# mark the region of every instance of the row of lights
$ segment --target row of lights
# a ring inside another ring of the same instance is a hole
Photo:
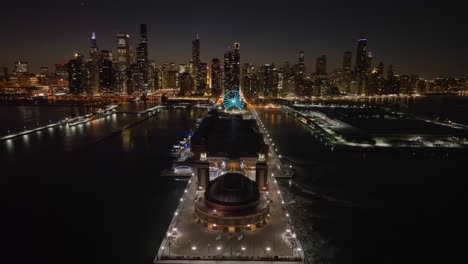
[[[255,110],[254,109],[255,114],[257,117],[259,121],[269,140],[272,144],[272,146],[275,146],[275,143],[273,142],[271,137],[267,130],[262,122],[258,117]],[[294,232],[291,237],[296,238],[296,234]],[[289,228],[285,231],[288,233],[292,232],[291,231]],[[297,251],[301,251],[301,248],[299,247],[296,248]],[[279,153],[278,156],[281,160],[282,156],[281,153],[280,155]],[[272,249],[268,247],[267,246],[266,250],[269,251]],[[277,148],[274,148],[275,152],[279,152]],[[280,195],[281,194],[280,190],[279,190],[276,192]],[[280,202],[284,205],[285,204],[284,200],[283,200]],[[289,217],[289,213],[286,213],[286,217],[290,218]],[[277,183],[276,179],[274,179],[275,184]],[[292,165],[289,165],[289,168],[292,168]],[[274,177],[274,175],[272,172],[271,176]]]

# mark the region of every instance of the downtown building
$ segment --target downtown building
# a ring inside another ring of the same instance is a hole
[[[249,63],[244,63],[242,69],[242,89],[243,93],[251,98],[257,98],[258,96],[258,77],[257,70],[253,64]]]
[[[224,77],[225,75],[224,84],[224,91],[231,90],[240,90],[240,43],[235,42],[234,45],[234,49],[226,52],[224,55]]]
[[[108,50],[101,50],[100,55],[100,69],[99,73],[100,93],[103,94],[110,93],[114,93],[115,91],[115,82],[116,70],[114,69],[113,56],[112,52]]]
[[[84,58],[82,54],[76,53],[74,59],[71,59],[67,64],[68,71],[69,85],[70,93],[76,95],[80,95],[84,94],[85,90],[85,65]]]
[[[96,95],[99,93],[100,81],[100,53],[97,44],[96,35],[93,31],[91,38],[91,45],[89,51],[90,59],[86,60],[85,65],[85,90],[88,95]]]
[[[140,42],[137,49],[136,59],[137,67],[135,74],[136,74],[135,81],[135,88],[134,92],[139,94],[146,93],[148,89],[149,75],[149,71],[148,48],[148,41],[147,24],[140,24]]]
[[[116,70],[117,74],[116,78],[117,88],[117,93],[122,95],[129,94],[128,87],[127,83],[128,77],[127,71],[129,70],[131,62],[130,55],[130,38],[129,34],[125,33],[117,33],[117,68]]]
[[[354,94],[361,95],[365,91],[366,79],[366,75],[368,71],[368,67],[367,46],[367,39],[363,37],[362,38],[358,40],[358,44],[357,48],[356,57],[355,72],[354,70],[355,76],[355,83],[356,81],[354,88],[356,88],[351,91],[351,93],[356,93]]]
[[[217,97],[219,97],[222,93],[222,69],[220,60],[217,58],[213,58],[211,64],[211,92],[212,96]]]

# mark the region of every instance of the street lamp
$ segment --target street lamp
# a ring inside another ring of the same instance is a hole
[[[191,247],[192,251],[196,251],[197,247],[195,246],[193,246]]]

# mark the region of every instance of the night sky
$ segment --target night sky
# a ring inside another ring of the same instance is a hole
[[[191,56],[191,41],[197,32],[200,36],[202,61],[209,62],[214,57],[221,57],[234,40],[241,43],[241,63],[250,62],[257,64],[272,63],[281,64],[287,60],[295,64],[300,50],[304,50],[309,74],[314,66],[316,56],[328,55],[329,72],[342,63],[342,53],[349,48],[353,53],[353,65],[356,48],[356,41],[362,34],[370,40],[368,46],[374,57],[374,66],[380,61],[384,61],[385,65],[394,64],[397,73],[416,73],[429,79],[438,76],[458,76],[468,72],[467,26],[468,20],[462,1],[437,1],[438,4],[419,0],[397,1],[298,1],[294,0],[272,1],[255,0],[221,1],[177,1],[141,0],[121,1],[117,0],[83,1],[23,0],[1,4],[0,31],[2,37],[0,53],[0,64],[12,69],[14,60],[28,60],[32,70],[36,71],[42,65],[53,67],[54,63],[68,61],[76,51],[88,55],[89,40],[92,31],[96,32],[100,49],[116,50],[116,32],[127,32],[131,35],[133,48],[137,46],[139,23],[148,23],[150,59],[155,59],[158,64],[164,62],[187,63]]]

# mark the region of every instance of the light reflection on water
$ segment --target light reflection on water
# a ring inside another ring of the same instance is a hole
[[[6,147],[8,154],[12,154],[14,152],[14,148],[13,141],[12,139],[8,139],[7,141],[6,139]]]
[[[128,151],[133,149],[133,144],[132,135],[130,130],[126,129],[127,130],[122,131],[122,146],[123,150]]]

